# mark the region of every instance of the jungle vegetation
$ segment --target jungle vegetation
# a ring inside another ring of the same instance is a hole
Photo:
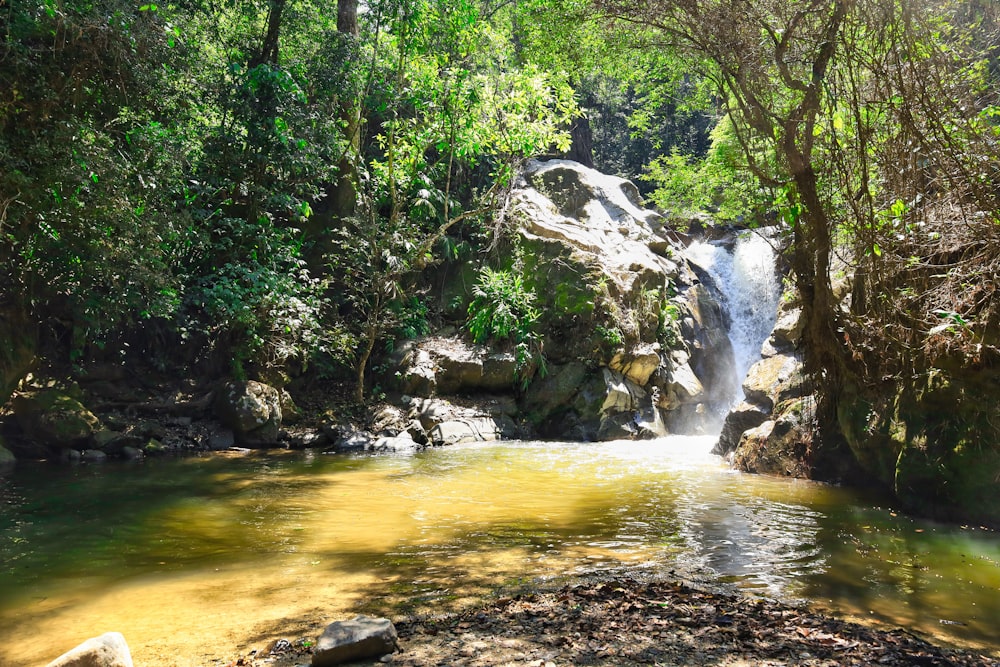
[[[524,159],[565,155],[641,182],[646,195],[680,226],[696,212],[741,225],[781,224],[790,238],[789,262],[805,307],[811,369],[829,380],[846,373],[873,382],[905,376],[940,360],[983,365],[997,358],[998,304],[995,283],[1000,267],[1000,43],[995,2],[982,0],[381,0],[318,3],[308,0],[7,0],[0,8],[0,310],[9,322],[25,322],[40,350],[52,363],[81,364],[92,358],[137,358],[245,377],[276,368],[351,381],[362,401],[370,388],[370,365],[396,340],[426,332],[437,317],[424,299],[420,273],[449,258],[488,253],[504,230],[506,198]],[[833,291],[838,272],[854,275],[849,311]]]

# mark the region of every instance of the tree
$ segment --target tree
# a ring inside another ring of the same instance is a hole
[[[374,4],[368,8],[368,33],[362,32],[365,49],[372,59],[366,102],[369,114],[362,119],[362,143],[355,168],[360,177],[356,212],[334,231],[335,245],[327,256],[344,325],[357,342],[351,363],[355,373],[355,398],[364,400],[367,369],[378,342],[396,327],[413,296],[411,279],[434,261],[447,236],[462,225],[476,225],[503,211],[504,199],[522,161],[555,145],[566,147],[567,135],[560,129],[574,109],[568,89],[535,67],[513,65],[511,43],[471,2],[453,8],[449,3],[412,0],[401,3]]]
[[[811,370],[820,375],[835,376],[842,367],[841,345],[836,332],[838,313],[830,282],[833,223],[828,202],[822,194],[817,156],[817,126],[823,111],[828,77],[853,0],[812,0],[792,3],[774,0],[769,2],[671,0],[648,2],[639,5],[611,0],[600,0],[595,4],[608,15],[622,21],[634,21],[657,29],[667,48],[691,54],[693,63],[710,63],[702,74],[714,81],[747,158],[747,167],[762,182],[784,192],[784,211],[793,233],[792,267],[802,300],[809,343]],[[778,157],[776,172],[760,156],[761,145]]]

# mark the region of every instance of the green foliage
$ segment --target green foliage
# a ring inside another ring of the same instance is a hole
[[[473,300],[468,309],[467,327],[475,343],[511,341],[516,343],[534,339],[533,326],[541,314],[535,307],[536,295],[526,289],[521,276],[512,272],[484,267],[473,290]]]
[[[544,360],[541,355],[539,339],[534,327],[541,314],[535,305],[536,295],[526,288],[520,275],[514,272],[484,267],[473,290],[473,300],[469,306],[466,327],[476,343],[494,342],[512,344],[515,351],[518,377],[525,386],[539,366],[544,367]]]

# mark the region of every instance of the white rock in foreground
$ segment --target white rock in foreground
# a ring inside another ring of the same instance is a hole
[[[110,632],[88,640],[49,663],[47,667],[134,667],[128,646],[122,634],[117,632]]]

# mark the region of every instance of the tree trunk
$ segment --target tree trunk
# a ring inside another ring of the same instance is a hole
[[[345,124],[345,137],[347,141],[347,149],[338,164],[338,180],[332,192],[332,208],[334,215],[343,218],[353,216],[356,211],[357,189],[357,171],[356,164],[360,151],[361,108],[358,100],[346,95],[341,101],[339,113]],[[357,43],[360,36],[357,16],[358,0],[338,0],[338,31],[342,39]]]
[[[269,10],[267,30],[259,52],[249,61],[248,68],[252,69],[265,63],[273,65],[278,64],[280,29],[283,11],[287,0],[272,0]]]

